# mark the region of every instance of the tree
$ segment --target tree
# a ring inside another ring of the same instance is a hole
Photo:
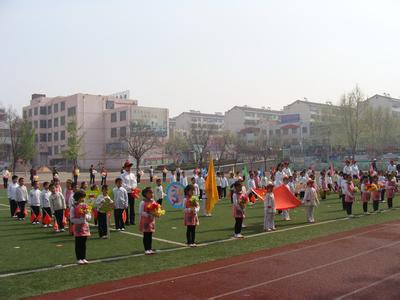
[[[204,125],[204,126],[199,125],[198,127],[193,127],[189,135],[189,140],[190,146],[192,150],[195,155],[195,162],[202,168],[204,159],[209,149],[208,148],[211,136],[216,132],[216,127]]]
[[[10,140],[11,147],[10,148],[12,160],[12,170],[15,174],[17,161],[22,160],[25,165],[30,162],[36,154],[35,139],[35,134],[30,122],[26,120],[21,119],[16,113],[14,109],[10,107],[7,111],[6,118],[6,122],[9,130]]]
[[[84,138],[84,134],[80,134],[78,126],[76,121],[72,121],[67,124],[67,131],[68,137],[67,142],[67,146],[66,150],[62,151],[62,157],[68,161],[72,162],[74,165],[78,165],[77,164],[78,159],[85,155],[82,151],[82,143]]]
[[[256,141],[255,146],[255,147],[258,151],[259,155],[263,158],[264,164],[264,170],[267,170],[267,160],[270,156],[271,158],[272,151],[272,147],[270,138],[269,140],[266,135],[263,135]]]
[[[149,126],[145,124],[141,123],[132,123],[130,124],[130,128],[129,132],[125,138],[122,138],[122,141],[126,142],[126,149],[129,155],[135,159],[136,163],[136,171],[139,172],[140,168],[140,162],[144,155],[149,151],[159,144],[159,138],[154,130]]]
[[[174,161],[174,162],[178,166],[184,154],[184,153],[188,151],[190,147],[189,146],[187,139],[183,138],[180,134],[176,134],[172,136],[171,136],[168,141],[164,144],[165,153],[173,157]]]

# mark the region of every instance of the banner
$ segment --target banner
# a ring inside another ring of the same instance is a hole
[[[166,190],[166,198],[170,205],[174,208],[183,208],[184,196],[184,191],[185,187],[181,184],[178,182],[174,182],[170,184],[169,184]]]
[[[293,208],[297,207],[301,205],[301,201],[296,198],[291,191],[289,191],[287,187],[283,185],[273,189],[273,192],[275,200],[275,206],[277,210],[284,210]],[[266,193],[265,189],[258,188],[256,189],[252,189],[252,192],[256,195],[259,200],[263,201]]]

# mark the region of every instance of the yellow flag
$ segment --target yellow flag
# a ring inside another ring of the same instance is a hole
[[[206,209],[206,210],[209,215],[212,211],[215,205],[219,199],[217,187],[216,182],[216,175],[215,173],[213,160],[211,157],[208,169],[207,177],[205,183],[205,188],[207,196]]]

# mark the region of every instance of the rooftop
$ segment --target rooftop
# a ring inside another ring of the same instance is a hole
[[[272,110],[268,108],[257,108],[251,107],[244,105],[246,106],[235,106],[228,110],[228,112],[232,110],[237,109],[249,112],[261,112],[275,114],[280,114],[284,113],[282,111]]]

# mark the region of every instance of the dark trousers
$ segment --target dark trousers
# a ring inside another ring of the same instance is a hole
[[[242,229],[243,218],[235,218],[235,223],[234,230],[235,234],[240,234]]]
[[[77,260],[81,260],[86,258],[86,245],[87,237],[85,236],[81,236],[79,237],[75,237],[75,251]]]
[[[233,203],[233,198],[234,190],[231,189],[230,192],[230,199],[232,205]]]
[[[35,220],[34,218],[33,222],[37,222],[39,221],[40,207],[41,206],[31,206],[31,208],[32,212],[36,215]]]
[[[63,219],[64,211],[65,210],[61,209],[59,210],[55,210],[54,213],[56,221],[58,225],[59,230],[60,229],[64,229]]]
[[[163,173],[162,180],[164,182],[166,182],[166,174]]]
[[[95,183],[95,175],[94,174],[90,174],[90,183],[91,185]]]
[[[73,181],[76,185],[78,182],[78,177],[79,176],[75,175],[73,177]]]
[[[100,237],[106,236],[107,234],[107,215],[106,213],[98,212],[98,232]]]
[[[348,215],[352,215],[352,207],[353,203],[351,202],[345,202],[345,206],[347,214]]]
[[[218,196],[220,200],[222,196],[222,187],[221,186],[217,186]]]
[[[3,176],[3,181],[4,189],[7,189],[8,185],[8,178],[4,178]]]
[[[393,198],[389,198],[387,199],[388,203],[388,208],[392,208],[393,206]]]
[[[150,178],[150,182],[153,182],[153,176],[151,174]]]
[[[187,228],[186,234],[187,240],[187,244],[194,244],[195,242],[195,234],[196,226],[194,225],[188,225]]]
[[[122,216],[124,209],[114,209],[115,228],[118,229],[120,229],[125,228],[124,223],[122,217]]]
[[[129,215],[127,211],[127,220],[125,224],[126,224],[130,223],[131,225],[135,224],[135,200],[130,192],[129,194],[128,192],[129,213]]]
[[[344,193],[343,195],[342,193],[341,197],[343,210],[346,210],[345,197]]]
[[[363,212],[366,212],[364,213],[368,212],[368,202],[364,202],[363,205]]]
[[[161,205],[162,205],[163,198],[161,198],[157,200],[157,203]]]
[[[385,189],[382,189],[381,192],[381,200],[379,201],[384,201],[385,197]]]
[[[143,235],[143,243],[145,251],[152,250],[152,232],[144,232]]]
[[[24,201],[19,201],[21,202],[17,202],[18,207],[20,211],[19,210],[18,217],[19,218],[21,219],[25,217],[25,213],[24,215],[25,210],[25,206],[26,202]]]
[[[226,198],[226,192],[227,188],[225,187],[223,188],[222,189],[222,198]]]
[[[300,191],[300,199],[303,199],[305,194],[305,191]]]
[[[204,191],[201,189],[199,191],[199,199],[202,200],[203,198]]]
[[[105,185],[106,183],[106,178],[108,177],[101,177],[101,186]]]
[[[373,201],[373,208],[374,212],[377,212],[379,209],[379,200],[377,201]]]
[[[12,218],[15,214],[16,208],[17,208],[17,204],[16,200],[12,199],[9,199],[10,209],[11,216]]]
[[[137,183],[140,183],[141,177],[141,176],[138,172],[136,178],[137,176]]]
[[[52,214],[51,213],[51,208],[49,207],[42,207],[42,222],[44,225],[44,218],[46,215],[46,214],[50,216],[50,218]]]

